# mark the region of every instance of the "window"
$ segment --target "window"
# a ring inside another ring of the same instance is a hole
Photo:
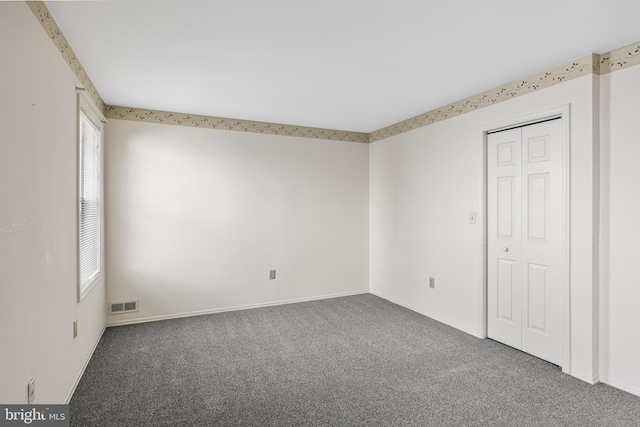
[[[79,127],[79,208],[79,240],[78,245],[79,257],[79,279],[78,300],[80,301],[98,280],[101,270],[102,241],[101,236],[101,187],[101,153],[102,125],[100,120],[101,114],[97,113],[91,102],[84,93],[80,92],[78,117]]]

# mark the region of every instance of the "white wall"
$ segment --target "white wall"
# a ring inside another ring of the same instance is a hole
[[[160,317],[348,293],[368,292],[368,145],[364,144],[184,127],[110,119],[106,152],[107,176],[107,300],[112,301],[140,299],[140,312],[108,316],[110,323]],[[270,269],[277,269],[277,280],[267,280]]]
[[[587,76],[374,143],[370,147],[370,272],[372,292],[475,335],[481,335],[481,241],[480,224],[483,219],[481,211],[481,129],[510,120],[516,123],[523,117],[570,103],[571,139],[571,309],[571,374],[590,382],[597,381],[597,318],[597,278],[593,275],[595,245],[593,206],[597,199],[593,194],[597,189],[592,180],[597,171],[595,165],[593,103],[594,76]],[[468,224],[469,211],[478,211],[478,225]],[[428,288],[428,276],[436,277],[436,289]]]
[[[640,65],[601,76],[602,113],[601,135],[602,154],[601,242],[601,378],[607,383],[640,396],[640,295],[640,289],[638,277],[638,266],[640,258],[640,227],[637,217],[640,210],[640,125],[638,119],[640,115]]]
[[[25,3],[0,1],[0,195],[0,403],[27,403],[27,381],[36,378],[36,403],[65,403],[105,326],[105,285],[101,281],[81,303],[77,303],[76,184],[76,82],[69,68]],[[74,319],[79,321],[79,336],[73,340],[72,327]]]

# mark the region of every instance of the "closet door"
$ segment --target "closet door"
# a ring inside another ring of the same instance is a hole
[[[488,337],[559,365],[562,359],[562,270],[562,167],[561,120],[550,121],[492,134],[488,137],[488,198],[487,202],[488,234]]]

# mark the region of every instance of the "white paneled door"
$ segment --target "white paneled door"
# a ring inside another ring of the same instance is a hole
[[[488,135],[487,180],[487,266],[488,294],[487,305],[489,337],[558,365],[562,363],[562,259],[563,219],[562,178],[562,120],[553,120],[536,124],[494,133]]]

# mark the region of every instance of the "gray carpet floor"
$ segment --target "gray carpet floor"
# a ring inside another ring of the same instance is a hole
[[[557,366],[490,340],[481,340],[372,295],[366,294],[339,298],[118,327],[107,328],[70,403],[71,425],[84,427],[187,426],[640,426],[640,398],[605,385],[590,385],[562,373]]]

